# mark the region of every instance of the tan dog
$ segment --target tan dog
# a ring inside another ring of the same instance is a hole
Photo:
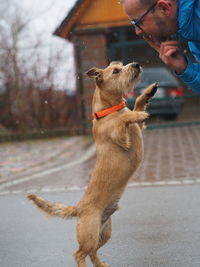
[[[96,82],[96,87],[93,99],[93,111],[95,119],[93,121],[93,133],[95,141],[97,157],[96,162],[88,188],[83,197],[77,206],[66,206],[60,203],[51,203],[35,195],[28,196],[40,209],[50,215],[66,218],[75,216],[78,217],[77,230],[77,238],[80,246],[75,255],[78,267],[86,267],[85,257],[89,255],[94,266],[97,267],[107,267],[110,266],[100,261],[97,255],[97,250],[107,242],[111,236],[111,216],[118,208],[118,202],[125,189],[130,177],[136,170],[143,158],[143,144],[142,131],[143,123],[149,115],[145,112],[145,108],[148,101],[155,93],[157,89],[157,84],[150,85],[136,101],[134,111],[130,111],[128,108],[124,107],[122,95],[132,88],[139,80],[141,72],[140,64],[132,63],[125,66],[118,62],[112,62],[105,70],[94,68],[87,72],[87,76],[95,78]],[[109,113],[106,117],[104,113]]]

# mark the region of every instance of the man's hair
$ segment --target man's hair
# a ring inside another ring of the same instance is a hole
[[[157,2],[157,0],[139,0],[141,4],[141,5],[145,6],[149,7],[147,6],[152,6],[153,4]],[[120,0],[120,2],[122,5],[125,1],[126,0]],[[179,0],[173,0],[172,1],[176,2]]]
[[[149,7],[151,6],[157,2],[157,0],[139,0],[142,6]],[[172,2],[176,2],[176,4],[178,0],[169,0],[169,2],[172,1]],[[122,0],[124,1],[126,0]]]
[[[140,1],[142,5],[146,6],[150,6],[154,4],[156,1],[157,0],[138,0]],[[127,0],[120,0],[120,3],[122,4]]]
[[[140,0],[141,4],[145,6],[151,6],[157,2],[158,1],[152,0]]]

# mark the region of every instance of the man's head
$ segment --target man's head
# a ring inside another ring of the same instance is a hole
[[[165,41],[169,39],[171,35],[177,32],[177,0],[120,0],[126,13],[131,21],[131,23],[135,26],[135,30],[137,35],[143,37],[141,36],[145,35],[153,40],[151,41],[160,42]]]

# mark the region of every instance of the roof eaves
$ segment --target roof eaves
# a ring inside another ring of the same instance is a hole
[[[72,18],[75,14],[77,10],[81,5],[84,1],[85,0],[77,0],[75,4],[70,11],[67,16],[56,29],[53,33],[55,35],[66,39],[70,36],[64,36],[62,33],[62,31],[65,27],[67,23],[69,23]]]

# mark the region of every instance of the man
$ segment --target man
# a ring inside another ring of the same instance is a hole
[[[121,0],[123,7],[131,22],[135,27],[135,33],[145,39],[149,44],[152,47],[158,52],[161,59],[164,63],[174,70],[177,76],[181,79],[194,91],[200,94],[200,25],[200,0],[125,0]],[[188,43],[189,50],[194,57],[193,61],[186,55],[180,45],[180,40]]]

